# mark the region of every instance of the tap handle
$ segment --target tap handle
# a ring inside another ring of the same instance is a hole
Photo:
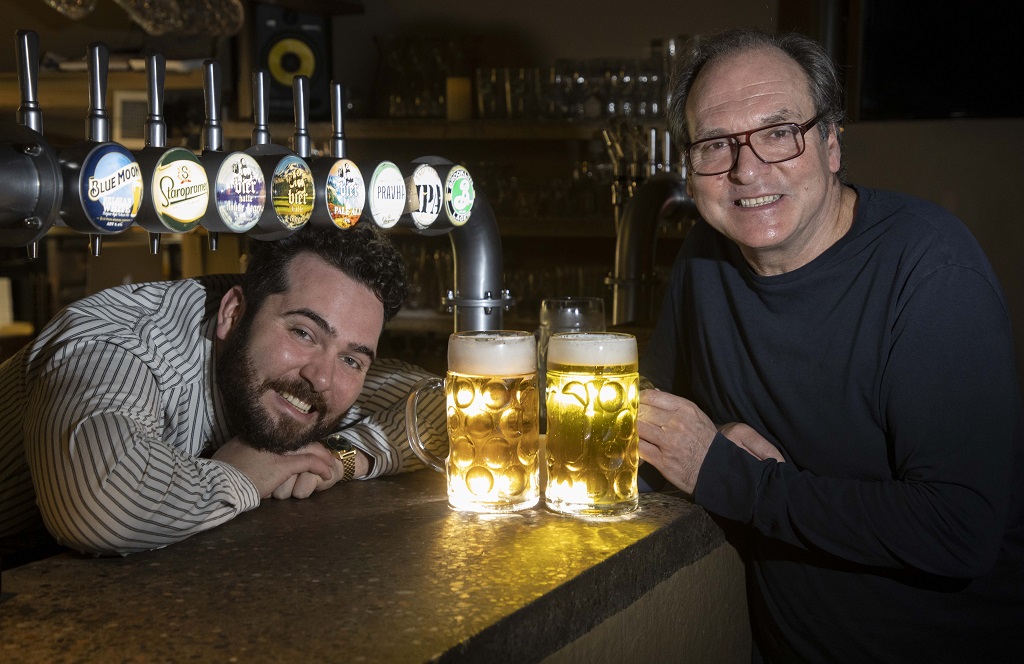
[[[147,75],[148,113],[145,123],[146,137],[146,147],[166,147],[167,130],[163,115],[165,78],[166,74],[166,62],[164,56],[159,53],[148,56],[146,65]]]
[[[42,112],[38,103],[38,78],[39,38],[36,32],[28,30],[20,30],[17,34],[17,50],[19,81],[21,92],[21,104],[17,113],[17,122],[41,134],[43,130]]]
[[[307,159],[311,156],[311,143],[308,128],[309,100],[309,78],[304,75],[298,75],[293,78],[293,97],[295,124],[292,149],[300,158]]]
[[[222,100],[221,71],[219,63],[215,60],[205,60],[203,65],[204,83],[204,95],[206,118],[203,130],[203,151],[219,151],[223,150],[223,129],[220,119],[221,104]]]
[[[269,104],[268,88],[269,84],[269,71],[258,69],[252,73],[252,90],[254,126],[252,133],[251,145],[264,145],[272,143],[268,126]]]
[[[109,61],[109,52],[106,45],[96,41],[88,46],[89,96],[90,105],[87,121],[87,138],[92,141],[99,142],[108,142],[110,138],[109,119],[106,110],[106,98],[107,76]]]
[[[648,175],[652,176],[657,174],[658,170],[657,153],[657,145],[658,131],[656,127],[651,127],[649,131],[648,160]]]
[[[666,129],[663,133],[663,171],[667,173],[671,171],[672,165],[672,141],[670,132]]]
[[[331,106],[332,132],[330,145],[331,149],[331,157],[340,158],[346,158],[346,143],[344,133],[344,89],[342,85],[338,83],[332,82],[330,91],[331,97]]]

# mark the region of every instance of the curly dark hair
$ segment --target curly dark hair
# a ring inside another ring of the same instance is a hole
[[[385,322],[391,320],[400,309],[408,293],[406,269],[403,259],[393,243],[371,223],[361,223],[347,229],[325,228],[308,224],[284,238],[272,241],[252,240],[249,244],[248,266],[242,278],[242,288],[250,311],[257,312],[268,295],[287,291],[287,268],[295,257],[304,253],[313,254],[369,288],[383,304]]]
[[[697,77],[707,65],[731,54],[765,48],[776,48],[790,57],[804,70],[815,111],[820,117],[818,127],[823,140],[833,128],[840,143],[845,115],[842,83],[836,65],[822,46],[815,40],[796,32],[773,34],[754,28],[736,28],[715,35],[693,37],[675,58],[670,84],[671,98],[668,106],[667,121],[670,132],[678,148],[684,152],[691,142],[686,117],[686,104],[692,87]],[[845,164],[841,164],[838,175],[841,182],[845,176]]]

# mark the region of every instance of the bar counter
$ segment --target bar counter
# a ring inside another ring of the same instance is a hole
[[[122,557],[93,558],[64,553],[3,572],[0,605],[0,660],[7,662],[196,661],[455,662],[608,661],[637,658],[638,649],[655,647],[667,661],[680,661],[683,652],[711,654],[713,661],[741,661],[750,655],[740,565],[718,526],[700,509],[671,494],[642,494],[639,511],[627,516],[585,520],[556,515],[541,507],[509,515],[478,515],[455,512],[447,506],[443,475],[425,470],[398,476],[339,485],[305,500],[268,501],[228,523],[164,549]]]

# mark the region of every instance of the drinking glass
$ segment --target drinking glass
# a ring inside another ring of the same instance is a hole
[[[600,333],[563,333],[552,335],[548,346],[546,388],[547,416],[546,456],[547,462],[546,506],[554,511],[572,515],[606,516],[623,514],[635,510],[638,504],[637,470],[639,465],[637,422],[639,398],[639,381],[636,339],[630,334],[604,332]]]
[[[448,347],[448,370],[444,379],[432,377],[421,380],[413,388],[407,400],[407,431],[411,449],[426,464],[435,470],[446,474],[449,505],[456,510],[491,513],[519,511],[538,505],[540,494],[538,414],[539,405],[536,369],[536,341],[533,334],[523,331],[471,331],[450,335]],[[443,388],[446,399],[449,453],[444,462],[424,446],[418,432],[417,405],[421,391]]]
[[[538,385],[545,385],[545,372],[548,343],[552,334],[564,332],[604,332],[606,328],[604,302],[600,297],[562,297],[543,299],[540,306],[538,340]],[[541,431],[545,431],[546,403],[541,400],[539,411]]]

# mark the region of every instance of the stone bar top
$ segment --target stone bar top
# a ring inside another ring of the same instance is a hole
[[[64,553],[3,572],[0,606],[0,662],[294,662],[536,662],[580,637],[680,569],[706,556],[725,540],[717,525],[700,508],[669,494],[642,494],[638,511],[622,517],[580,519],[555,514],[542,507],[506,515],[479,515],[456,512],[447,506],[444,476],[426,469],[404,475],[339,485],[304,500],[271,500],[221,526],[164,549],[122,557],[93,558]]]

